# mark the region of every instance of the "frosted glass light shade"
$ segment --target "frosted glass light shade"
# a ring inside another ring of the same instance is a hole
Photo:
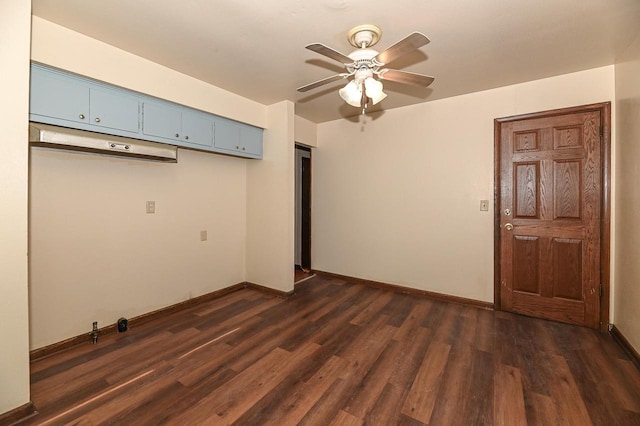
[[[361,107],[362,92],[360,84],[356,83],[355,81],[351,81],[345,86],[339,90],[339,94],[344,101],[350,105],[356,107]]]
[[[377,80],[372,77],[367,77],[364,82],[365,90],[367,97],[371,98],[372,102],[374,105],[384,99],[387,95],[383,91],[383,84]]]

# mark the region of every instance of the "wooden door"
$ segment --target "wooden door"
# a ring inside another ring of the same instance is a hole
[[[603,136],[608,133],[608,104],[595,105],[496,120],[497,181],[500,188],[497,192],[496,235],[497,261],[496,304],[501,309],[527,315],[596,328],[608,320],[601,315],[608,312],[608,277],[603,277],[603,271],[608,272],[608,173],[608,143]],[[606,283],[606,306],[601,306]]]

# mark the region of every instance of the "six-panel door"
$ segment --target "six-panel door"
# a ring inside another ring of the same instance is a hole
[[[501,123],[501,162],[500,166],[501,186],[500,222],[501,248],[501,306],[505,310],[597,328],[599,320],[601,180],[600,114],[596,111],[530,119]]]

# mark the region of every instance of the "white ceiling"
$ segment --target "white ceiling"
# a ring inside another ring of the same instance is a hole
[[[375,49],[381,51],[416,30],[431,38],[431,43],[391,63],[387,67],[435,76],[435,82],[427,89],[385,82],[388,97],[377,106],[388,109],[611,64],[640,35],[640,0],[400,0],[393,2],[378,0],[114,0],[102,1],[80,0],[32,0],[33,14],[217,86],[267,105],[287,99],[295,102],[297,115],[319,122],[356,115],[360,111],[343,103],[336,91],[346,83],[341,80],[306,93],[295,92],[297,87],[343,71],[340,64],[304,48],[309,43],[320,42],[346,54],[353,50],[346,39],[349,28],[363,24],[375,24],[383,30],[382,37]]]

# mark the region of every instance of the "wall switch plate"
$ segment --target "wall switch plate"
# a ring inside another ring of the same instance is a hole
[[[480,211],[488,211],[489,209],[489,200],[480,200]]]
[[[155,201],[147,201],[146,204],[146,213],[149,214],[154,214],[155,212]]]
[[[200,240],[203,241],[207,241],[208,237],[207,232],[207,230],[204,230],[200,231]]]

